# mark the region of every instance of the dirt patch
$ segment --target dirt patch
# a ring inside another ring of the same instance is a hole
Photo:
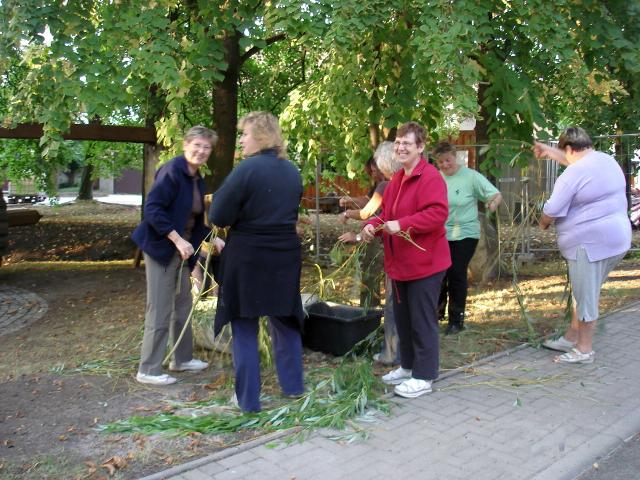
[[[91,201],[85,201],[50,207],[35,207],[43,217],[36,225],[14,227],[9,230],[8,254],[4,256],[3,263],[15,263],[23,261],[103,261],[133,258],[135,246],[129,237],[140,219],[140,207],[107,204]]]
[[[115,457],[123,460],[118,478],[136,478],[244,440],[257,432],[232,436],[150,437],[123,435],[106,435],[95,430],[98,425],[135,415],[142,415],[170,410],[172,403],[207,399],[215,392],[207,387],[213,381],[225,381],[229,372],[222,367],[198,374],[178,374],[180,383],[161,389],[145,387],[134,381],[143,322],[144,302],[144,272],[122,263],[78,263],[58,264],[53,268],[47,264],[20,264],[0,269],[0,281],[35,292],[47,301],[49,310],[43,319],[17,332],[0,337],[0,473],[6,478],[60,479],[79,478],[103,478],[109,470],[101,464]]]

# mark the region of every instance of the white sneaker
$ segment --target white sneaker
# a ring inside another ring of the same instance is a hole
[[[575,343],[570,341],[566,340],[564,336],[560,336],[559,338],[555,339],[548,339],[543,342],[543,347],[556,351],[569,352],[575,347]]]
[[[187,362],[179,364],[180,365],[176,364],[174,360],[170,361],[169,370],[177,372],[188,371],[199,371],[203,370],[207,368],[209,364],[205,362],[198,359],[193,359]]]
[[[154,375],[150,375],[139,372],[136,374],[136,379],[139,383],[155,385],[169,385],[175,383],[177,379],[166,374]]]
[[[396,369],[391,371],[385,375],[381,378],[384,383],[392,385],[397,385],[411,378],[412,371],[400,367]]]
[[[394,394],[407,398],[415,398],[427,393],[432,393],[432,381],[411,378],[398,385],[394,388]]]

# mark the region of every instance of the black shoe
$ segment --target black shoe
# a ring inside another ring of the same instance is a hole
[[[449,335],[456,334],[463,330],[464,330],[464,324],[455,322],[457,323],[449,323],[445,331],[445,335]]]

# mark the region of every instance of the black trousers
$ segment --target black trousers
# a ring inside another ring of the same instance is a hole
[[[399,347],[401,364],[403,368],[412,370],[412,376],[417,379],[428,380],[434,380],[438,377],[439,365],[439,335],[438,318],[436,314],[438,293],[441,285],[444,272],[440,272],[431,276],[411,281],[393,281],[393,299],[394,314],[399,340]]]
[[[468,266],[478,244],[478,239],[472,238],[467,238],[457,241],[448,241],[451,254],[452,266],[447,270],[442,283],[438,305],[438,312],[440,317],[443,317],[448,304],[449,322],[462,320],[465,311],[468,288],[467,272]]]

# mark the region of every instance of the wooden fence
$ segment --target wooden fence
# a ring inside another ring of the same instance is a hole
[[[338,201],[341,196],[348,195],[355,197],[362,197],[368,194],[371,185],[359,179],[355,179],[351,180],[341,176],[336,176],[332,180],[324,179],[320,179],[320,191],[318,197],[321,211],[337,213],[338,207]],[[476,150],[474,146],[475,142],[475,132],[471,130],[460,131],[457,138],[450,137],[441,139],[449,141],[453,144],[458,145],[469,145],[467,157],[468,167],[475,168],[476,161]],[[316,190],[314,182],[306,185],[303,193],[302,206],[308,209],[316,209]]]

